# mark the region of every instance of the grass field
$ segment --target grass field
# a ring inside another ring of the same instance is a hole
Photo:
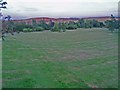
[[[8,35],[5,41],[3,41],[3,50],[2,54],[3,60],[3,88],[19,88],[23,87],[44,88],[117,88],[118,86],[118,38],[117,33],[111,33],[106,30],[102,29],[78,29],[75,31],[69,31],[60,33],[54,32],[45,31],[45,32],[24,33],[13,35],[15,36]]]

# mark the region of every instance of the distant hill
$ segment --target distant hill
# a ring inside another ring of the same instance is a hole
[[[67,22],[72,21],[76,22],[82,18],[56,18],[42,17],[37,17],[35,18],[31,18],[18,20],[12,20],[15,22],[25,22],[27,24],[32,24],[33,19],[34,20],[38,23],[42,20],[43,20],[48,23],[48,21],[49,23],[51,19],[53,22]],[[90,17],[84,18],[82,19],[89,20],[93,20],[93,19],[97,20],[101,22],[103,22],[107,20],[110,20],[110,17],[108,16],[104,16],[106,17]],[[117,19],[118,19],[118,18],[117,17]]]
[[[89,20],[93,20],[93,19],[97,20],[101,22],[103,22],[107,20],[108,20],[112,19],[108,16],[104,16],[106,17],[88,17],[83,19]]]

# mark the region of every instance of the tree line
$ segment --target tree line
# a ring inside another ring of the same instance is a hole
[[[39,21],[39,23],[38,23],[34,20],[32,20],[32,24],[26,24],[25,22],[17,23],[11,20],[7,21],[3,21],[3,24],[7,31],[12,31],[16,32],[14,31],[21,32],[31,32],[40,31],[49,30],[53,32],[65,32],[67,30],[74,30],[78,28],[107,28],[112,32],[114,32],[115,29],[119,29],[119,20],[116,20],[114,16],[112,14],[111,16],[111,20],[106,20],[105,22],[101,22],[94,19],[93,20],[89,20],[81,19],[76,22],[75,21],[63,22],[53,22],[51,19],[49,23],[47,23],[43,20]]]

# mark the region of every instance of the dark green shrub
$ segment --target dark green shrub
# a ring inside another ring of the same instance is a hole
[[[29,28],[25,28],[24,27],[23,32],[32,32],[33,30]]]
[[[37,26],[36,31],[44,31],[44,28],[42,27],[38,27]]]
[[[67,29],[71,30],[72,29],[77,29],[77,25],[69,25],[68,24]]]
[[[25,28],[24,27],[23,32],[28,32],[28,30],[29,29]]]

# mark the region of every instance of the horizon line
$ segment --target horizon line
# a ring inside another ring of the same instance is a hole
[[[93,16],[83,17],[49,17],[45,16],[42,16],[38,17],[32,17],[24,18],[18,19],[20,18],[16,19],[12,19],[15,20],[24,20],[37,18],[46,18],[53,19],[51,18],[56,19],[80,19],[84,18],[82,19],[87,18],[109,18],[111,16],[95,16],[91,17]],[[120,18],[120,16],[113,16],[116,18]]]

